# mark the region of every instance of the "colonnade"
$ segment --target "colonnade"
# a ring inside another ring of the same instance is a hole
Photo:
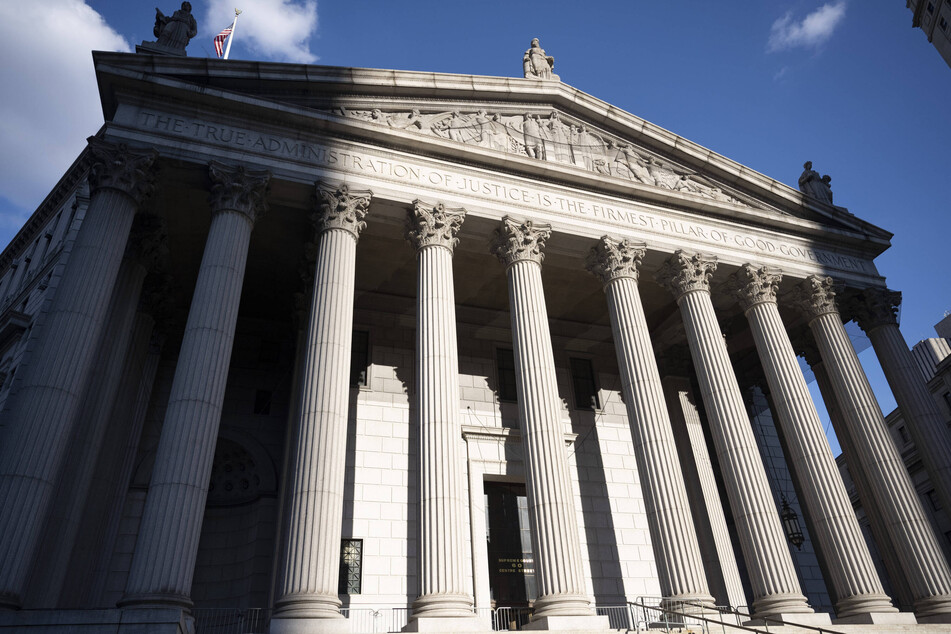
[[[18,608],[66,445],[79,414],[132,222],[149,187],[154,154],[93,140],[93,189],[89,210],[18,392],[6,415],[16,422],[0,454],[0,602]],[[185,329],[122,607],[188,606],[251,232],[265,211],[269,173],[212,162],[210,169],[212,218]],[[318,182],[313,224],[316,253],[291,456],[272,632],[348,631],[337,592],[342,520],[356,252],[373,193]],[[461,470],[457,339],[452,274],[453,251],[467,212],[417,200],[408,214],[406,235],[417,257],[416,387],[420,432],[420,589],[409,631],[456,631],[484,629],[473,611],[461,555],[467,523]],[[505,216],[490,245],[507,278],[526,484],[539,594],[531,627],[539,629],[607,629],[607,618],[597,616],[587,594],[541,270],[551,226]],[[813,614],[799,583],[710,294],[716,258],[677,250],[656,274],[679,308],[752,589],[754,615],[820,623],[829,616]],[[638,284],[646,245],[605,236],[593,247],[585,265],[604,287],[661,589],[667,600],[703,613],[713,606]],[[778,308],[779,270],[747,264],[731,276],[728,287],[747,317],[819,548],[826,561],[839,618],[854,622],[915,622],[894,609],[872,564]],[[844,330],[830,279],[811,275],[787,298],[806,314],[839,415],[849,465],[862,464],[860,492],[881,515],[881,533],[895,549],[919,620],[951,622],[951,574]],[[934,482],[939,483],[951,467],[951,448],[910,361],[888,301],[868,290],[878,309],[859,321],[868,330]]]

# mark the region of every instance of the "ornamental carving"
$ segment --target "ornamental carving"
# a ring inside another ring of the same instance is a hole
[[[793,305],[811,320],[825,314],[838,314],[838,309],[835,298],[836,294],[832,278],[827,276],[811,275],[801,282],[792,293],[791,299]]]
[[[89,175],[90,189],[94,192],[100,189],[114,189],[131,197],[137,206],[152,192],[154,185],[154,172],[152,166],[158,154],[154,149],[131,148],[124,143],[112,144],[96,137],[87,138],[91,158]]]
[[[848,307],[851,315],[863,330],[867,333],[879,327],[892,324],[897,324],[897,312],[902,300],[902,296],[900,292],[882,288],[868,288],[855,295],[849,303]]]
[[[413,209],[408,211],[406,226],[406,238],[417,249],[433,245],[445,247],[452,251],[458,242],[457,234],[462,225],[465,218],[466,210],[462,208],[446,208],[442,202],[432,206],[419,200],[415,200]]]
[[[518,222],[507,216],[501,220],[500,228],[496,230],[494,238],[490,246],[490,251],[507,267],[519,261],[526,260],[541,264],[544,258],[543,248],[551,233],[551,226],[547,224],[536,224],[529,220]]]
[[[209,199],[213,213],[228,211],[236,211],[248,217],[252,223],[262,216],[267,210],[266,199],[271,173],[266,170],[250,170],[240,165],[229,165],[212,160],[209,164],[209,173],[212,183]]]
[[[716,257],[697,253],[691,253],[678,249],[663,265],[656,278],[658,282],[678,298],[689,292],[698,290],[710,292],[710,281],[717,266]]]
[[[776,303],[778,288],[783,276],[778,268],[766,266],[758,267],[748,263],[742,266],[737,273],[732,274],[728,283],[728,287],[740,304],[745,313],[753,306],[760,303]]]
[[[705,177],[669,163],[619,138],[592,129],[579,120],[571,119],[554,110],[544,113],[491,113],[483,109],[471,113],[458,110],[425,112],[419,110],[387,112],[380,109],[360,110],[336,108],[332,114],[505,153],[521,155],[541,160],[569,165],[592,172],[728,204],[750,207],[756,203],[750,199],[740,199]]]
[[[316,182],[316,192],[318,203],[318,210],[310,216],[317,234],[332,229],[340,229],[350,232],[356,240],[361,232],[367,224],[363,220],[367,213],[372,194],[370,190],[353,190],[345,183],[335,186],[323,183]]]
[[[141,213],[136,216],[132,225],[126,248],[125,256],[136,260],[147,269],[151,270],[168,257],[167,230],[165,220],[159,216],[153,214]]]
[[[157,329],[166,328],[171,319],[175,304],[173,299],[175,290],[174,279],[167,271],[159,267],[151,271],[146,275],[140,297],[139,310],[152,317]]]
[[[645,245],[641,243],[635,243],[627,239],[616,240],[604,235],[590,251],[586,260],[586,268],[605,285],[616,279],[627,277],[638,281],[638,269],[646,251]]]

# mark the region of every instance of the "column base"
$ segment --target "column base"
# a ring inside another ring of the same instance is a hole
[[[947,595],[938,595],[915,601],[914,610],[916,616],[919,623],[951,623],[951,598]]]
[[[121,600],[116,603],[117,607],[124,609],[154,609],[177,608],[188,610],[192,610],[193,604],[188,595],[169,594],[157,593],[141,593],[139,594],[132,594],[123,596]]]
[[[273,617],[270,622],[269,634],[350,634],[350,620],[341,616],[337,618],[278,617]]]
[[[66,610],[51,609],[47,610],[23,610],[15,612],[0,612],[0,634],[71,634],[77,632],[85,634],[141,634],[145,632],[149,634],[187,634],[195,632],[195,625],[191,616],[183,609],[166,607],[159,609],[100,609]]]
[[[782,615],[801,614],[813,614],[814,612],[803,595],[798,593],[777,593],[764,596],[753,601],[752,612],[754,618],[762,616],[782,618]]]
[[[832,621],[829,613],[801,612],[793,613],[773,613],[765,615],[769,620],[755,614],[752,620],[744,622],[743,625],[754,627],[761,626],[777,626],[781,624],[777,621],[783,621],[785,624],[793,626],[797,625],[816,626],[831,625]]]
[[[521,629],[526,630],[561,630],[559,631],[584,630],[588,631],[595,630],[606,630],[610,629],[610,624],[607,616],[589,615],[591,616],[545,616],[534,619],[527,624],[523,625]]]
[[[873,612],[838,618],[834,620],[835,624],[847,625],[852,624],[875,625],[913,625],[919,622],[913,613],[896,611],[894,612]]]
[[[459,617],[446,617],[432,616],[412,617],[408,624],[402,628],[401,632],[437,632],[444,633],[489,631],[490,627],[486,620],[471,614],[469,616]]]

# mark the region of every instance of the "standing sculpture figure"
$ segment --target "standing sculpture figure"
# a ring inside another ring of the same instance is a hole
[[[145,41],[135,48],[137,52],[181,56],[187,55],[185,49],[190,40],[198,34],[197,23],[191,12],[192,8],[191,3],[186,1],[182,3],[181,8],[177,10],[170,16],[165,15],[161,10],[157,8],[153,33],[157,40],[153,42]]]
[[[531,42],[531,46],[525,53],[523,57],[523,63],[524,77],[527,78],[553,80],[560,80],[559,76],[553,73],[554,57],[546,55],[545,51],[540,47],[538,38],[534,38]]]
[[[804,165],[804,170],[798,181],[800,191],[806,195],[828,204],[832,205],[831,187],[821,179],[819,174],[812,169],[812,161],[807,161]]]

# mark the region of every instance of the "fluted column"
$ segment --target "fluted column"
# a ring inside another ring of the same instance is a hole
[[[922,378],[896,320],[896,311],[901,302],[901,293],[882,289],[865,289],[851,306],[853,314],[859,325],[868,335],[882,368],[922,462],[944,508],[951,509],[951,435],[946,421]]]
[[[465,218],[465,209],[448,209],[441,203],[434,205],[417,200],[408,215],[406,236],[417,251],[416,380],[420,444],[420,595],[413,605],[412,620],[405,629],[409,631],[430,630],[457,631],[461,628],[476,630],[486,628],[473,614],[473,600],[465,584],[465,520],[463,502],[460,444],[462,440],[459,410],[458,358],[452,270],[453,249],[458,241],[456,235]]]
[[[746,264],[730,280],[732,289],[746,315],[770,390],[778,419],[783,432],[790,462],[800,484],[802,497],[812,522],[813,534],[825,559],[837,599],[836,614],[841,619],[862,617],[871,623],[873,613],[896,613],[882,586],[855,515],[778,309],[776,295],[782,276],[777,269]]]
[[[75,424],[84,389],[87,382],[134,215],[152,186],[151,166],[157,154],[154,150],[131,149],[124,145],[114,145],[93,137],[89,139],[92,195],[91,202],[41,330],[35,334],[37,346],[21,369],[22,382],[6,413],[7,436],[0,450],[0,542],[0,607],[19,607],[30,567],[49,508],[55,480]]]
[[[515,363],[519,419],[524,450],[526,486],[536,563],[536,578],[539,596],[535,603],[535,619],[531,625],[541,629],[566,629],[607,628],[607,620],[595,616],[585,589],[578,525],[566,452],[563,423],[541,274],[542,251],[551,231],[550,226],[517,221],[505,216],[492,244],[492,251],[506,267]]]
[[[255,221],[266,211],[265,197],[270,174],[212,162],[209,168],[212,185],[210,200],[213,215],[187,320],[160,439],[122,606],[191,605],[190,592],[226,385],[251,232]]]
[[[688,610],[713,606],[713,598],[709,592],[697,535],[677,454],[676,444],[650,339],[650,335],[638,289],[638,269],[646,249],[627,240],[618,241],[604,236],[590,252],[587,267],[604,285],[629,421],[662,593],[671,602],[689,602]]]
[[[710,279],[716,267],[715,258],[678,251],[664,264],[657,279],[675,295],[681,312],[707,415],[748,571],[754,597],[753,610],[756,616],[794,616],[793,621],[803,622],[803,615],[812,613],[801,590],[752,429],[710,298]]]
[[[351,191],[346,184],[335,188],[318,183],[319,208],[312,216],[318,247],[311,307],[307,335],[297,430],[297,442],[288,490],[289,515],[286,519],[282,560],[282,576],[278,585],[275,616],[271,624],[271,633],[300,632],[304,622],[310,630],[347,632],[348,624],[339,612],[338,586],[344,491],[349,391],[349,374],[352,338],[356,248],[372,194],[368,191]]]
[[[799,308],[805,312],[832,385],[858,459],[862,463],[872,495],[879,501],[879,509],[893,546],[897,551],[914,599],[915,611],[919,621],[938,622],[951,621],[951,572],[925,515],[900,455],[891,438],[867,378],[842,324],[836,304],[831,277],[810,276],[798,288],[794,298]]]

